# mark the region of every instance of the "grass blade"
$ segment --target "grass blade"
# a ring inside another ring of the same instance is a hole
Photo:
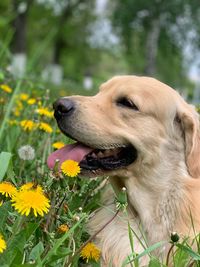
[[[12,156],[12,154],[8,152],[1,152],[0,155],[0,181],[2,181],[5,175],[9,165],[10,160]]]
[[[151,253],[153,251],[166,244],[166,241],[163,241],[159,242],[149,247],[143,251],[143,252],[139,254],[135,257],[133,256],[135,255],[131,255],[128,257],[132,258],[131,257],[133,258],[131,260],[127,259],[124,262],[122,266],[122,267],[126,266],[126,265],[131,263],[131,262],[139,260],[140,258],[146,255]]]
[[[176,246],[188,254],[196,261],[200,261],[200,254],[199,254],[194,251],[189,247],[182,244],[178,244],[180,243],[176,244]]]

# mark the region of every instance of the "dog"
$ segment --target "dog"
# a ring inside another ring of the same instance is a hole
[[[60,130],[77,142],[56,151],[48,158],[48,167],[53,168],[56,158],[60,159],[60,164],[67,159],[72,159],[79,162],[81,169],[81,175],[87,177],[108,176],[114,193],[107,192],[103,196],[104,208],[99,209],[89,222],[90,233],[93,234],[103,228],[96,237],[96,244],[101,248],[102,261],[101,266],[107,266],[120,267],[131,252],[130,238],[128,232],[128,223],[137,237],[134,237],[134,250],[140,254],[144,249],[144,241],[148,246],[160,241],[169,241],[172,232],[176,232],[181,236],[188,236],[193,237],[200,229],[200,178],[200,143],[199,116],[192,105],[187,104],[183,98],[172,88],[154,78],[124,75],[114,77],[101,85],[99,93],[93,96],[73,96],[60,98],[54,104],[55,117]],[[114,217],[116,206],[113,196],[120,193],[122,189],[126,191],[128,202],[127,213],[120,212]],[[169,249],[169,242],[154,252],[158,257],[165,259]],[[140,260],[141,265],[148,264],[149,259],[147,255]],[[110,219],[110,223],[104,226]]]

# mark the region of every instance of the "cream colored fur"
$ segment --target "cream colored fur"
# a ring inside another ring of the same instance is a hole
[[[144,244],[144,235],[149,246],[161,240],[169,240],[171,232],[177,231],[180,236],[194,236],[191,221],[191,215],[197,233],[200,229],[200,182],[198,178],[200,174],[200,147],[199,116],[193,107],[186,103],[178,93],[168,86],[152,78],[132,76],[117,76],[102,85],[99,93],[95,96],[91,97],[73,96],[72,98],[76,103],[78,111],[71,119],[74,137],[90,146],[106,148],[116,144],[131,144],[138,150],[138,158],[134,163],[123,169],[109,172],[110,182],[117,193],[123,186],[127,188],[128,204],[127,215],[121,212],[95,239],[102,252],[102,266],[120,267],[125,258],[131,253],[130,243],[128,235],[127,222],[129,221],[133,229]],[[89,223],[90,234],[95,233],[111,218],[116,211],[113,194],[109,193],[108,198],[104,196],[103,201],[104,208],[98,210]],[[139,111],[117,106],[116,102],[118,98],[124,96],[128,97],[138,106]],[[159,257],[165,258],[169,248],[167,245],[156,252]],[[143,249],[139,241],[135,238],[135,249],[139,254]],[[141,266],[148,263],[148,258],[142,258]]]

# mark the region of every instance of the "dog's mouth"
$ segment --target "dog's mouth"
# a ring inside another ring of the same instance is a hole
[[[128,146],[126,147],[122,147],[111,149],[94,149],[83,158],[80,163],[80,167],[84,169],[91,170],[96,170],[100,169],[105,170],[112,170],[120,168],[122,168],[131,164],[136,158],[136,150],[132,146]]]
[[[50,169],[54,168],[56,161],[60,161],[58,165],[60,167],[63,162],[69,159],[73,160],[78,162],[81,168],[82,173],[88,172],[99,173],[104,173],[105,171],[109,171],[125,167],[131,164],[136,160],[137,156],[137,151],[132,145],[120,146],[116,148],[99,149],[91,147],[77,141],[76,143],[64,146],[63,148],[57,150],[51,154],[48,158],[47,163]],[[114,148],[114,145],[109,146]]]

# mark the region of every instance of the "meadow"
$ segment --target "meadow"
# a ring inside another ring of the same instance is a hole
[[[100,266],[100,249],[95,246],[92,239],[87,232],[87,222],[93,211],[100,206],[100,194],[103,178],[91,179],[82,179],[78,178],[79,166],[73,163],[65,167],[61,173],[55,166],[54,170],[49,170],[46,163],[48,155],[53,151],[72,141],[60,133],[53,116],[52,103],[57,97],[70,93],[70,90],[56,90],[53,94],[46,84],[26,79],[15,79],[9,73],[1,71],[0,76],[0,206],[0,267],[39,266],[59,267],[70,266],[74,267],[81,266]],[[129,266],[139,266],[139,259],[148,253],[150,258],[149,267],[169,266],[169,257],[173,258],[173,266],[179,267],[190,266],[200,266],[200,255],[198,251],[193,251],[187,239],[183,239],[176,233],[172,233],[170,241],[171,245],[166,262],[161,262],[151,254],[156,249],[164,245],[164,241],[149,247],[144,244],[144,251],[138,255],[134,250],[135,235],[132,229],[128,226],[132,254],[124,262],[124,266],[131,262]],[[126,209],[126,191],[116,198],[117,209]],[[200,244],[199,234],[194,239],[199,250]]]

